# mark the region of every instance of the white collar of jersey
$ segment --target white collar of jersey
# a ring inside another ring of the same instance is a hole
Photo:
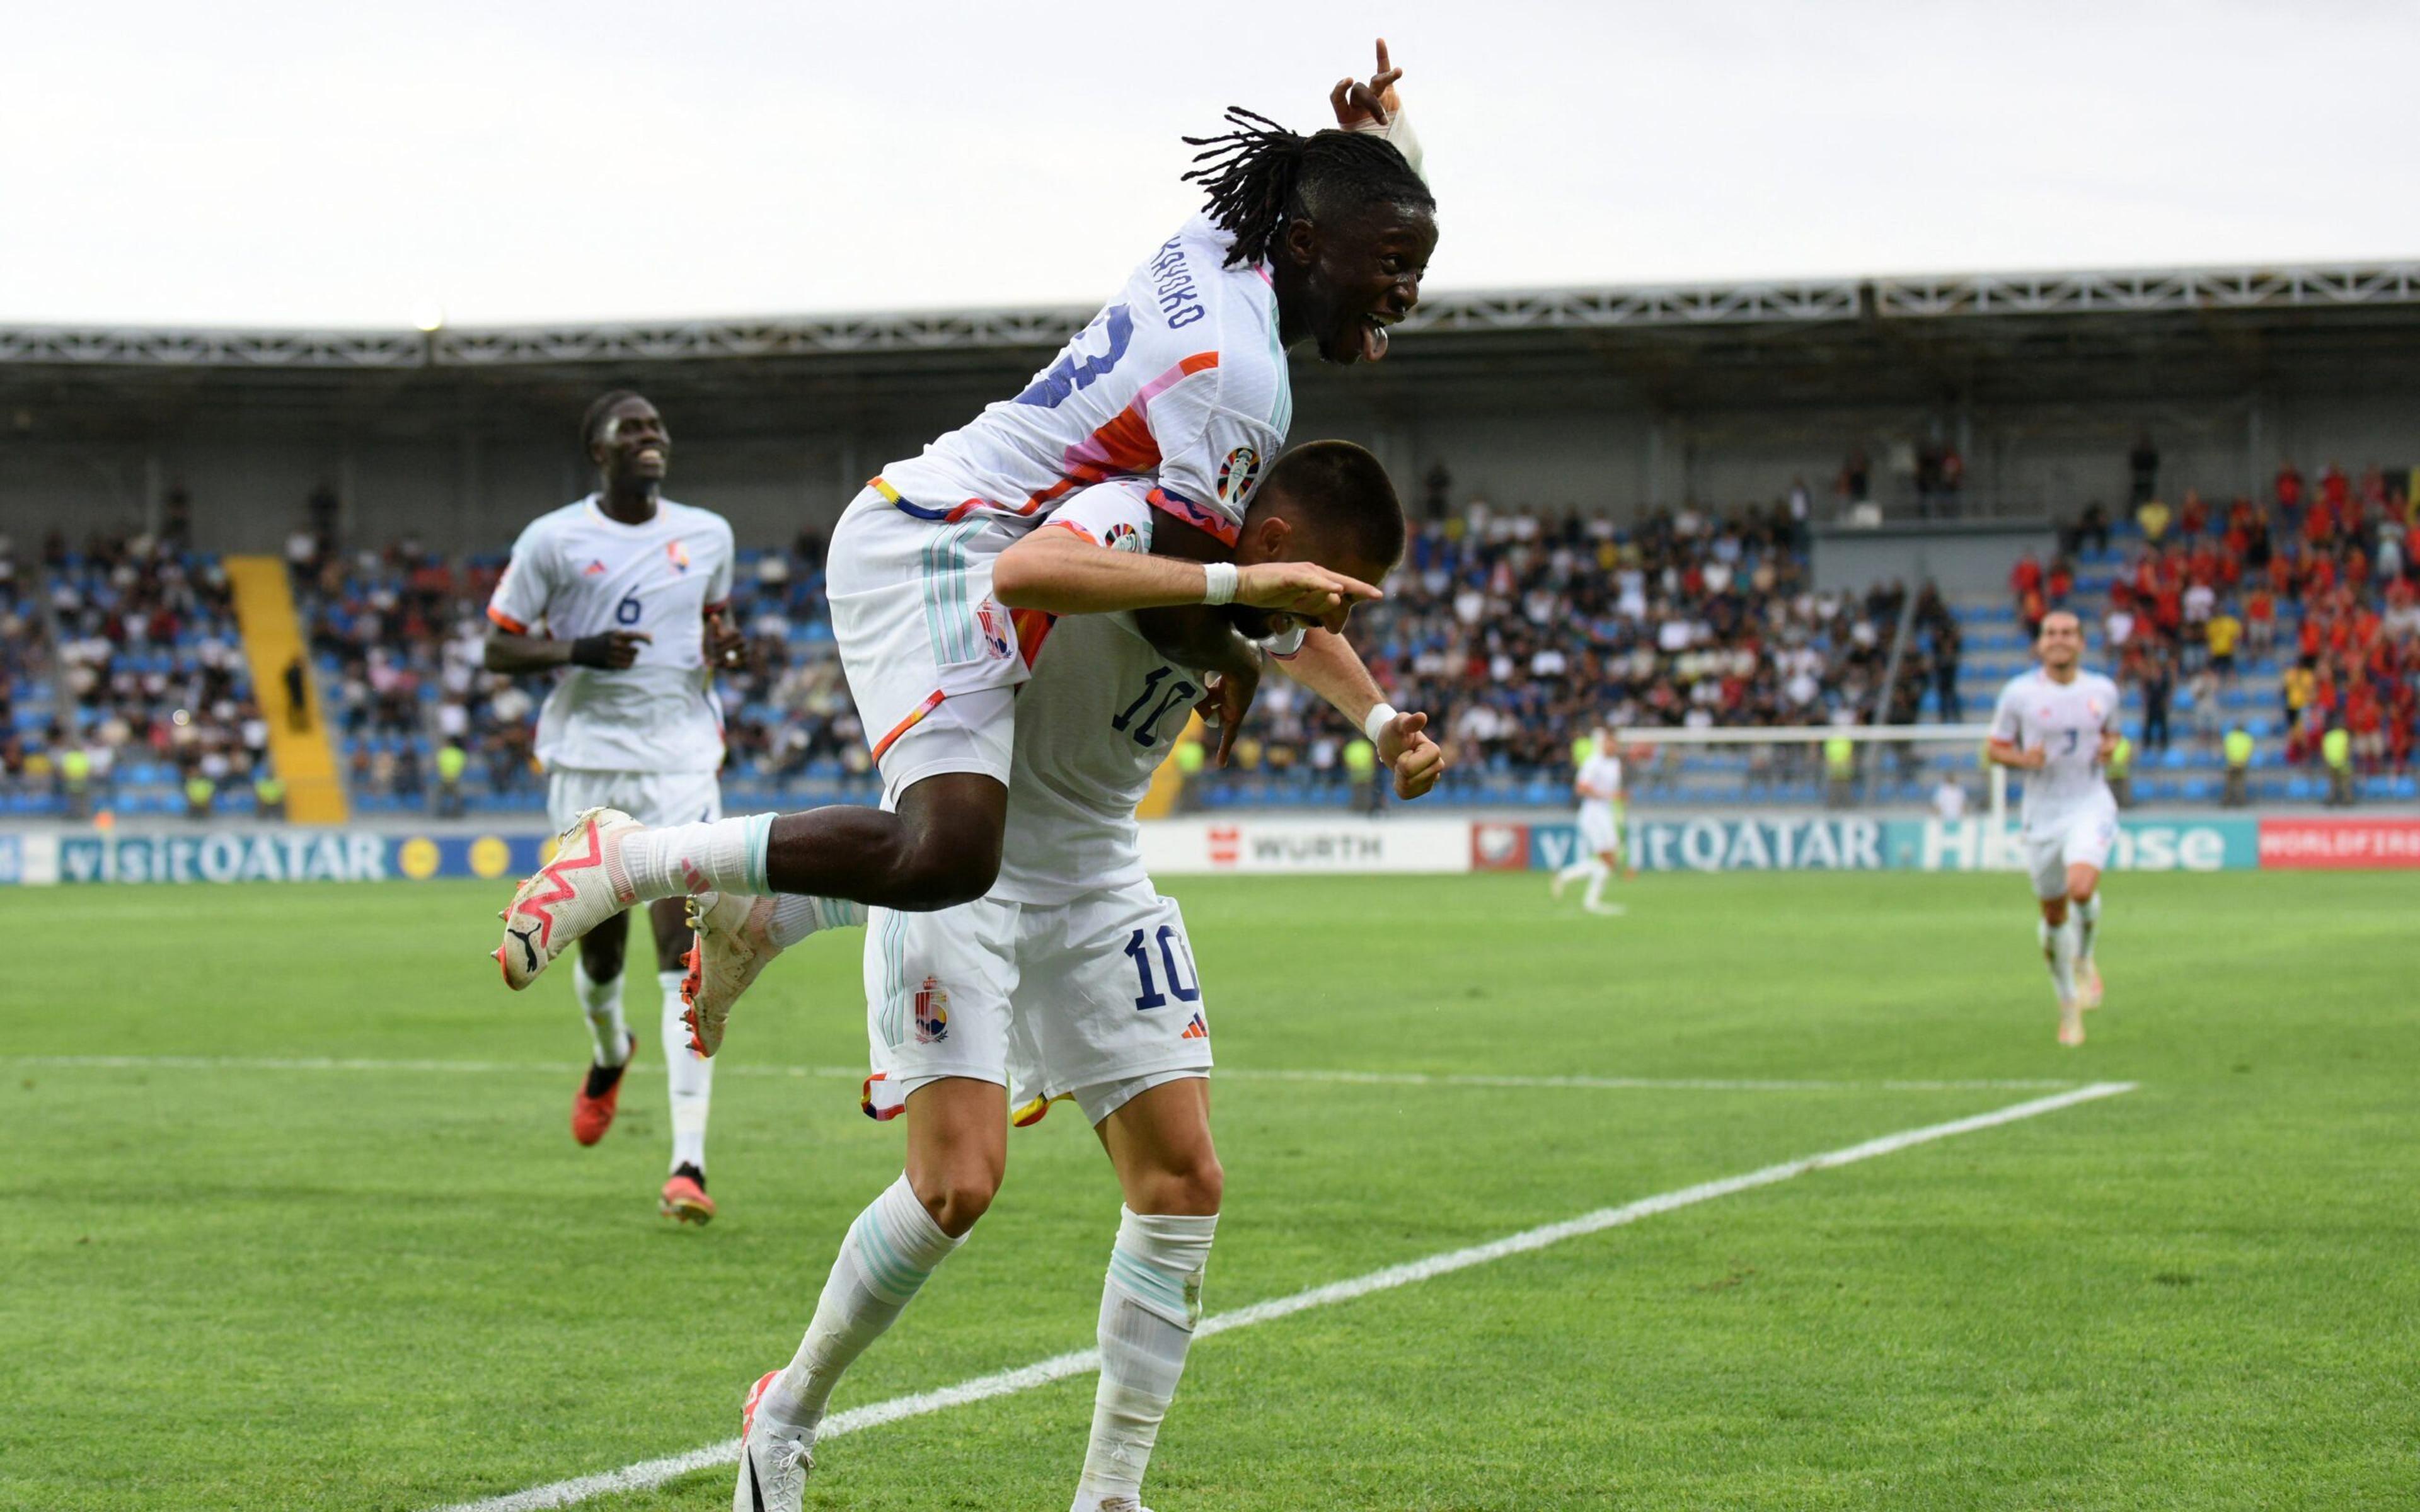
[[[656,511],[644,520],[633,523],[613,518],[602,510],[602,492],[592,491],[582,501],[593,519],[610,528],[634,532],[653,527],[662,519],[664,512],[671,501],[658,496]]]

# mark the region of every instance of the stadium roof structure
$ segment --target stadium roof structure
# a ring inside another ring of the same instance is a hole
[[[1446,414],[1556,416],[1567,429],[1617,411],[1714,418],[1766,433],[1786,413],[1810,434],[1842,434],[1840,416],[1984,413],[2009,407],[2089,408],[2096,415],[2172,406],[2244,406],[2252,395],[2420,395],[2420,260],[2321,266],[1949,275],[1431,293],[1377,370],[1347,376],[1311,361],[1295,363],[1295,397],[1303,422],[1352,436]],[[603,385],[631,385],[681,412],[684,432],[733,439],[794,437],[810,430],[861,437],[876,448],[936,433],[1019,385],[1094,310],[1054,307],[378,331],[225,330],[0,325],[0,440],[157,444],[183,438],[320,440],[551,434]]]
[[[1791,280],[1432,294],[1403,330],[1459,333],[1804,325],[1868,319],[1922,321],[1993,316],[2333,310],[2420,304],[2420,260],[2365,264],[1878,277],[1865,280]],[[975,310],[560,324],[418,331],[188,329],[61,325],[0,326],[0,364],[401,369],[436,366],[488,367],[527,364],[651,364],[673,362],[882,353],[938,353],[1055,346],[1092,316],[1091,305]]]

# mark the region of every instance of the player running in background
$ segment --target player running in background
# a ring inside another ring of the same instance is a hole
[[[1380,74],[1330,97],[1347,129],[1299,136],[1237,112],[1238,131],[1208,142],[1200,170],[1210,206],[1166,242],[1028,389],[881,473],[847,508],[834,533],[827,577],[836,640],[884,785],[883,804],[657,827],[605,810],[568,832],[557,858],[516,892],[498,955],[507,984],[519,990],[597,921],[637,902],[702,892],[791,895],[790,915],[820,915],[824,899],[924,911],[972,902],[988,892],[999,868],[1016,687],[1028,674],[993,582],[994,563],[1077,488],[1117,476],[1147,479],[1168,548],[1184,546],[1192,561],[1124,557],[1125,574],[1089,565],[1078,600],[1093,611],[1144,609],[1143,630],[1182,663],[1219,673],[1218,702],[1230,739],[1257,687],[1261,656],[1216,610],[1233,602],[1292,609],[1295,589],[1327,582],[1326,605],[1308,611],[1337,622],[1360,586],[1255,569],[1249,599],[1227,556],[1265,462],[1282,444],[1293,412],[1286,348],[1309,342],[1324,360],[1346,364],[1384,355],[1388,327],[1412,312],[1435,236],[1433,195],[1388,132],[1406,142],[1382,52]],[[1311,633],[1294,676],[1357,717],[1380,705],[1378,688],[1346,641],[1324,628]]]
[[[597,399],[583,419],[582,439],[601,475],[598,492],[541,517],[521,532],[489,604],[485,667],[506,674],[549,670],[560,674],[539,715],[535,752],[548,772],[550,822],[568,827],[583,810],[610,805],[655,825],[714,821],[721,816],[717,773],[724,755],[721,718],[710,690],[710,666],[737,656],[743,638],[723,620],[735,557],[731,528],[721,516],[660,498],[672,443],[659,413],[641,395],[618,391]],[[679,988],[689,934],[679,900],[665,900],[648,910],[655,935],[673,1133],[672,1172],[659,1194],[664,1215],[703,1225],[715,1211],[706,1192],[705,1146],[712,1065],[690,1051]],[[573,1103],[572,1134],[582,1146],[597,1143],[613,1119],[622,1078],[638,1043],[622,1012],[628,916],[618,909],[582,936],[573,984],[594,1042],[592,1064]]]
[[[2080,670],[2084,636],[2076,614],[2057,609],[2042,620],[2036,647],[2040,667],[2012,679],[2000,693],[1994,714],[1988,755],[1998,764],[2024,773],[2022,811],[2024,844],[2041,914],[2040,935],[2060,1010],[2059,1042],[2071,1046],[2084,1042],[2082,1011],[2099,1006],[2103,993],[2094,949],[2102,907],[2096,888],[2117,829],[2117,805],[2103,776],[2103,765],[2118,739],[2119,689],[2108,677]]]
[[[989,1207],[1004,1177],[1010,1106],[1019,1126],[1038,1120],[1054,1099],[1073,1100],[1103,1142],[1125,1198],[1097,1318],[1102,1368],[1074,1512],[1131,1512],[1201,1313],[1202,1284],[1222,1199],[1222,1174],[1209,1127],[1210,1021],[1179,906],[1157,893],[1144,869],[1135,809],[1205,685],[1204,670],[1169,661],[1129,614],[1078,614],[1051,624],[1034,603],[1019,614],[1033,669],[1016,733],[1002,867],[990,897],[942,912],[874,911],[868,932],[869,1114],[908,1119],[906,1170],[850,1227],[795,1360],[760,1380],[748,1397],[734,1507],[745,1512],[799,1508],[815,1434],[835,1382],[904,1308]],[[1239,561],[1303,557],[1376,581],[1399,560],[1405,532],[1399,502],[1375,457],[1346,442],[1297,447],[1276,464],[1242,524]],[[1041,531],[1002,555],[998,591],[1014,605],[1051,575],[1024,572],[1042,553],[1143,554],[1164,523],[1139,479],[1083,489]],[[1399,794],[1414,798],[1434,786],[1443,764],[1414,714],[1396,774]],[[1230,609],[1235,629],[1254,637],[1286,632],[1283,617]]]
[[[1559,899],[1569,883],[1586,878],[1588,884],[1583,905],[1590,913],[1611,916],[1624,913],[1622,905],[1603,903],[1603,892],[1621,862],[1622,843],[1623,766],[1609,728],[1598,725],[1578,764],[1574,788],[1578,800],[1577,825],[1580,854],[1553,878],[1552,895]]]

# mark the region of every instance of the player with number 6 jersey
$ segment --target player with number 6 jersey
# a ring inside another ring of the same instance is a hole
[[[710,687],[713,665],[736,654],[741,639],[723,618],[734,572],[734,534],[721,516],[659,497],[673,443],[661,417],[644,396],[616,391],[591,406],[582,433],[601,476],[598,491],[539,517],[521,532],[489,603],[486,666],[496,672],[551,671],[556,680],[541,709],[534,749],[548,777],[549,814],[576,863],[581,815],[600,808],[620,809],[657,825],[715,821],[722,814],[717,775],[724,754],[721,719]],[[677,899],[651,909],[660,991],[659,1028],[671,1093],[673,1165],[659,1199],[666,1217],[704,1224],[716,1211],[706,1192],[705,1148],[712,1064],[690,1052],[678,991],[689,932]],[[573,984],[593,1040],[593,1058],[573,1103],[572,1134],[581,1145],[595,1145],[614,1120],[621,1080],[638,1043],[622,1011],[627,914],[619,912],[582,936]],[[510,927],[498,955],[507,974],[537,958],[533,920]]]

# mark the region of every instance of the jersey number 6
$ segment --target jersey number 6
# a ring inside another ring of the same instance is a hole
[[[642,617],[642,605],[638,596],[633,594],[627,595],[617,603],[614,612],[615,623],[625,626],[636,625]]]

